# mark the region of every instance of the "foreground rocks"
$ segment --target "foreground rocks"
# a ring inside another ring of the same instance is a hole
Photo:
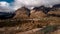
[[[31,29],[32,30],[22,32],[20,31],[21,27],[17,26],[13,27],[6,27],[0,28],[0,34],[60,34],[60,26],[58,25],[59,26],[53,25],[52,26],[48,26],[43,28],[39,28]]]
[[[39,28],[33,29],[29,31],[17,33],[18,34],[60,34],[59,31],[60,33],[60,27],[59,29],[60,26],[50,26],[43,28]]]

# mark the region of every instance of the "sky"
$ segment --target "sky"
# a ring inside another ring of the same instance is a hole
[[[14,11],[22,7],[25,7],[29,9],[33,9],[35,7],[39,7],[43,5],[46,7],[51,7],[56,4],[60,4],[60,0],[0,0],[0,11],[4,11],[2,10],[6,11],[4,10],[9,11],[13,11],[14,9]],[[8,9],[10,10],[7,10]]]
[[[1,1],[5,1],[9,3],[14,2],[14,0],[0,0]]]
[[[13,0],[0,0],[0,12],[13,12],[14,10],[12,6],[14,4],[11,4],[15,1]]]
[[[10,5],[13,5],[11,3],[15,2],[13,1],[15,0],[0,0],[0,1],[3,5],[5,3],[6,5],[6,3]],[[1,4],[0,3],[0,5],[1,5]]]

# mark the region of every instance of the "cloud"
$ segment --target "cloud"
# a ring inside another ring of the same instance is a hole
[[[12,6],[10,6],[10,3],[3,1],[1,1],[0,4],[0,12],[13,12],[14,10]]]
[[[15,2],[14,6],[15,4],[15,9],[16,9],[20,8],[24,6],[30,9],[34,7],[38,7],[43,5],[43,6],[47,7],[51,7],[56,4],[60,4],[60,0],[15,0],[14,4]]]
[[[0,10],[1,8],[0,12],[2,10],[2,12],[4,8],[4,12],[5,10],[8,12],[12,12],[22,7],[25,7],[29,9],[33,9],[35,7],[39,7],[43,5],[43,6],[47,7],[51,7],[56,4],[60,4],[60,0],[14,0],[14,2],[9,3],[5,1],[1,1],[0,4]],[[9,10],[7,10],[7,9],[8,9]],[[3,8],[3,9],[2,9],[2,8]]]
[[[0,2],[0,6],[7,6],[5,7],[9,6],[9,3],[2,1]]]

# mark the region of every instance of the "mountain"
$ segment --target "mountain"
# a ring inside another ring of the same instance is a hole
[[[13,18],[15,15],[15,13],[11,13],[5,12],[0,12],[0,19],[6,19]]]
[[[25,18],[23,19],[28,18],[36,18],[45,17],[47,15],[42,12],[44,11],[39,10],[41,11],[37,11],[34,9],[35,10],[30,10],[24,7],[20,8],[14,12],[16,12],[16,14],[15,18],[22,18],[20,19]]]
[[[16,13],[16,14],[14,18],[19,18],[24,19],[22,18],[26,19],[24,18],[29,18],[27,13],[27,9],[24,7],[20,8],[14,12]]]

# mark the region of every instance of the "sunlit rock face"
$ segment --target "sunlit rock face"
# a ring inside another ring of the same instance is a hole
[[[38,18],[45,17],[47,15],[42,12],[44,11],[38,10],[36,12],[36,9],[32,10],[30,10],[26,8],[23,7],[19,9],[16,11],[16,16],[13,18],[22,18],[20,19],[25,18]]]
[[[16,14],[14,18],[22,18],[20,19],[24,18],[28,18],[27,12],[26,8],[23,7],[21,8],[17,10],[16,9]]]
[[[46,14],[43,13],[43,11],[39,10],[40,11],[32,10],[31,10],[30,14],[31,12],[30,18],[37,18],[46,17]]]

